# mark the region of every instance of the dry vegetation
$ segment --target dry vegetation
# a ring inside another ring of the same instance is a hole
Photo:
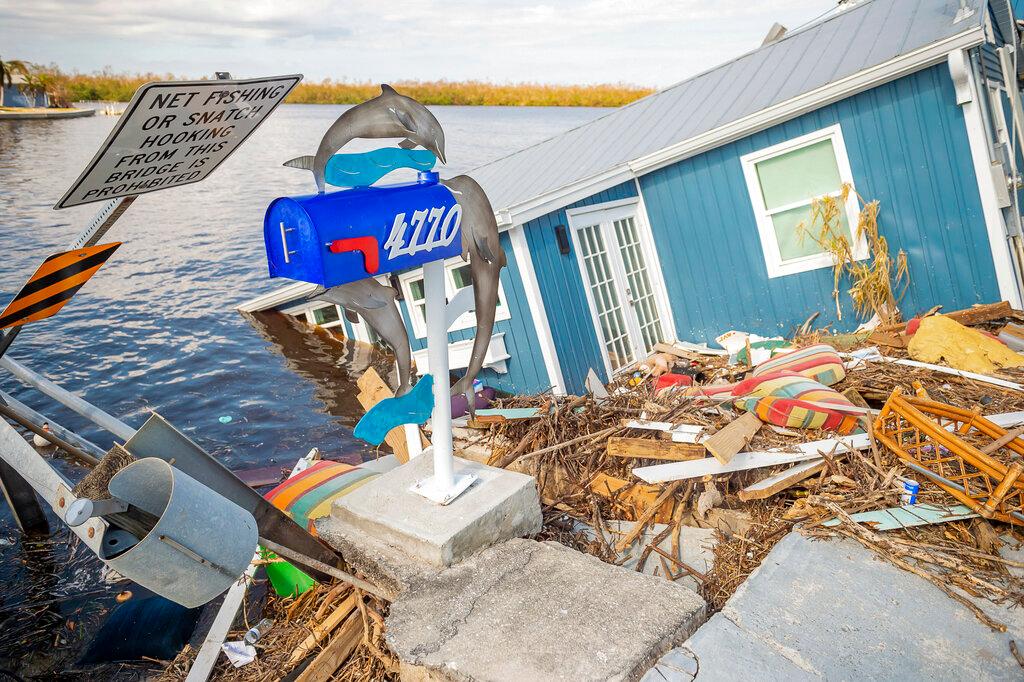
[[[427,105],[535,106],[619,107],[652,93],[652,89],[626,84],[561,85],[530,83],[498,84],[480,81],[399,81],[390,83],[401,92]],[[145,83],[156,80],[185,80],[173,74],[138,74],[116,73],[109,70],[87,74],[65,72],[55,65],[34,68],[36,72],[46,79],[48,89],[71,101],[110,101],[127,102],[138,87]],[[306,81],[299,84],[286,100],[290,103],[315,104],[356,104],[380,93],[378,83],[326,79],[318,82]]]

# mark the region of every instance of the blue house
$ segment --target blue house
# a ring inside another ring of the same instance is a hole
[[[0,106],[15,108],[45,108],[49,106],[49,97],[45,91],[28,88],[24,76],[19,74],[13,74],[9,84],[5,79],[0,85]]]
[[[849,184],[866,200],[880,200],[879,224],[892,249],[908,253],[911,282],[900,306],[906,316],[940,305],[950,310],[1003,299],[1021,307],[1024,264],[1020,200],[1024,117],[1018,85],[1024,63],[1014,12],[1008,0],[867,0],[842,6],[820,22],[778,37],[753,51],[558,136],[471,171],[486,190],[496,210],[509,265],[502,277],[501,308],[482,381],[509,392],[581,392],[589,368],[607,378],[645,358],[656,341],[708,341],[733,327],[766,335],[789,333],[812,313],[821,312],[819,323],[847,330],[858,323],[847,302],[841,321],[836,318],[830,257],[796,235],[796,225],[809,218],[811,201]],[[306,285],[295,285],[241,305],[246,310],[278,309],[320,324],[343,326],[346,336],[372,341],[364,324],[351,325],[338,310],[297,303]],[[398,277],[414,351],[423,354],[422,278],[417,270]],[[474,320],[458,322],[450,335],[452,368],[465,367]],[[448,265],[452,293],[466,284],[467,267],[458,260]],[[856,226],[856,202],[845,205],[844,224]]]

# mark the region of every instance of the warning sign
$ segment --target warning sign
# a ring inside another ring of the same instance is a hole
[[[244,80],[223,80],[149,83],[136,92],[120,120],[85,170],[54,207],[58,209],[179,186],[203,180],[227,158],[269,115],[301,79],[301,74]]]

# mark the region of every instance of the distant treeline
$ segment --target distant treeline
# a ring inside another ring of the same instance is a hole
[[[399,81],[391,83],[398,91],[428,105],[546,106],[619,107],[651,93],[652,89],[626,84],[582,85],[551,85],[531,83],[497,84],[478,81]],[[170,74],[120,74],[106,70],[93,74],[66,73],[54,66],[34,68],[45,75],[48,86],[57,90],[69,101],[114,101],[127,102],[141,84],[155,80],[182,80]],[[285,101],[292,103],[321,104],[354,104],[375,96],[380,92],[378,84],[369,82],[353,82],[328,80],[317,82],[301,82]]]

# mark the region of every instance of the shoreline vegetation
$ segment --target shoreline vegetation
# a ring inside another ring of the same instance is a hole
[[[441,81],[397,81],[391,83],[397,90],[427,105],[614,107],[622,106],[652,93],[654,89],[629,84],[557,85],[530,83],[499,84],[480,81]],[[57,66],[41,67],[35,66],[35,70],[46,83],[47,88],[64,101],[103,101],[128,102],[139,85],[156,80],[186,80],[172,74],[133,74],[115,73],[109,70],[87,74],[62,72]],[[302,81],[284,101],[295,104],[355,104],[380,94],[379,85],[374,82],[357,82],[326,79],[322,81]]]

